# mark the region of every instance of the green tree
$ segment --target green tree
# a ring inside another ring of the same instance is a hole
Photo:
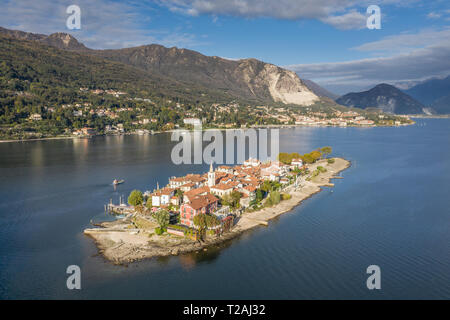
[[[261,185],[260,189],[266,193],[267,193],[272,189],[272,185],[270,181],[268,180],[264,180],[263,184]]]
[[[279,203],[281,199],[280,193],[277,191],[272,191],[269,196],[270,200],[273,205],[275,205]]]
[[[133,190],[130,194],[128,198],[128,203],[133,206],[137,206],[143,204],[144,198],[142,192],[138,190]]]
[[[153,205],[152,206],[152,201],[151,197],[149,197],[146,202],[146,204],[145,204],[148,209],[152,209]]]
[[[159,226],[161,230],[162,230],[168,226],[170,221],[170,215],[168,211],[164,210],[160,210],[155,213],[155,219]]]
[[[194,216],[193,221],[194,225],[201,231],[207,228],[206,214],[201,213]]]
[[[179,198],[180,200],[181,203],[182,201],[184,192],[183,194],[183,191],[181,189],[177,189],[175,192],[175,196]]]
[[[211,215],[207,214],[205,218],[206,218],[206,224],[207,228],[212,228],[217,226],[221,223],[220,222],[219,218],[213,215]]]
[[[263,199],[264,195],[264,193],[261,189],[257,189],[256,192],[256,201],[259,202]]]

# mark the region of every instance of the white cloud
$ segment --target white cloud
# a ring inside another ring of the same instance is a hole
[[[353,10],[345,14],[338,16],[330,16],[326,18],[321,19],[322,22],[329,24],[333,26],[338,29],[344,30],[357,29],[362,29],[366,27],[366,21],[367,17],[364,15],[354,10]]]
[[[322,85],[328,89],[339,93],[343,93],[369,87],[384,82],[391,83],[416,81],[436,77],[446,76],[450,74],[450,43],[444,43],[414,50],[408,53],[399,54],[389,57],[373,58],[344,62],[295,65],[288,66],[286,67],[298,73],[300,77],[310,79]]]
[[[68,2],[63,0],[23,0],[19,1],[7,0],[0,10],[0,22],[2,27],[30,32],[48,34],[56,32],[63,32],[70,33],[87,46],[93,48],[118,48],[142,45],[156,42],[168,46],[191,46],[203,43],[192,34],[178,30],[168,29],[148,29],[152,22],[147,13],[156,10],[146,2],[133,1],[128,4],[110,0],[98,0],[94,1],[84,0],[72,0]],[[81,7],[81,30],[67,30],[66,25],[66,20],[68,16],[65,11],[69,4],[75,4]]]
[[[180,12],[194,16],[202,14],[219,15],[227,15],[252,18],[265,17],[294,20],[307,19],[316,19],[342,30],[355,29],[359,29],[365,26],[366,14],[366,9],[369,5],[374,4],[372,0],[364,0],[360,1],[354,0],[157,0],[160,5],[164,5],[174,12]],[[378,0],[377,5],[384,4],[389,5],[393,4],[404,5],[418,0]]]
[[[353,49],[360,51],[385,52],[408,52],[412,50],[429,46],[436,45],[443,43],[450,43],[450,27],[446,27],[440,30],[432,29],[425,29],[415,33],[405,33],[396,35],[388,36],[380,40],[372,42],[369,42],[354,48]]]

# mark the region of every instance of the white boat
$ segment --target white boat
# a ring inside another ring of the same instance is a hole
[[[124,180],[120,180],[114,179],[113,181],[113,185],[116,185],[124,183]]]

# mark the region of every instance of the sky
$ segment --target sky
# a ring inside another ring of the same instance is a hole
[[[450,76],[450,0],[381,0],[377,1],[331,0],[129,0],[0,0],[0,27],[44,34],[63,32],[71,34],[88,47],[96,49],[122,48],[157,43],[169,47],[173,46],[195,50],[207,55],[230,59],[255,58],[287,68],[298,73],[301,78],[310,79],[336,94],[366,90],[382,82],[393,84],[403,88],[430,78]],[[69,5],[78,5],[81,11],[81,30],[71,30],[67,28],[66,21],[70,15],[66,11]],[[366,23],[369,16],[366,9],[371,5],[377,5],[381,12],[381,29],[368,29]]]

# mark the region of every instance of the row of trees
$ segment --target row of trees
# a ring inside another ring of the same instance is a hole
[[[300,154],[296,152],[292,153],[280,153],[278,156],[278,160],[283,163],[286,164],[291,164],[292,160],[295,159],[301,159],[304,163],[309,164],[313,163],[320,159],[325,158],[326,158],[332,153],[332,149],[329,145],[324,147],[320,148],[309,153],[308,153],[301,155]]]

